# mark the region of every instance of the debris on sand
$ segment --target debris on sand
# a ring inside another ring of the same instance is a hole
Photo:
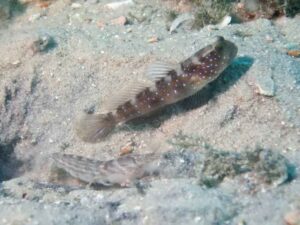
[[[216,0],[206,1],[202,1],[198,0],[200,1],[195,1],[198,7],[197,11],[195,15],[195,18],[193,26],[195,28],[201,28],[207,25],[213,25],[218,23],[223,24],[227,24],[227,25],[231,22],[231,18],[228,16],[231,15],[231,14],[233,6],[232,1]],[[219,22],[223,20],[225,22]]]
[[[193,15],[190,13],[185,13],[183,14],[182,14],[178,16],[177,17],[172,23],[170,27],[169,32],[171,34],[182,24],[188,21],[194,21],[195,19],[194,15]]]
[[[219,30],[224,28],[230,24],[232,20],[232,17],[228,15],[226,15],[218,24],[214,25],[209,25],[209,29],[214,30]]]
[[[265,96],[272,97],[275,95],[275,89],[276,89],[274,81],[272,77],[272,73],[273,73],[271,68],[267,68],[263,65],[258,65],[258,66],[260,69],[254,74],[252,74],[253,78],[251,78],[251,82],[249,79],[249,83],[250,87],[252,85],[256,88],[256,92],[261,95]]]
[[[230,24],[232,20],[232,17],[228,15],[227,14],[219,24],[217,24],[217,28],[220,29],[222,29]]]
[[[266,18],[271,19],[276,18],[282,16],[294,17],[296,14],[300,12],[300,2],[296,0],[292,0],[288,1],[284,0],[242,0],[242,1],[235,5],[235,9],[234,9],[236,16],[237,16],[243,21],[247,21],[260,18]]]
[[[127,142],[123,147],[121,147],[119,154],[121,156],[131,154],[134,150],[134,146],[135,148],[136,144],[135,142],[131,140],[132,141]]]
[[[286,225],[300,225],[300,210],[296,210],[292,211],[286,214],[284,218],[285,224]]]
[[[83,6],[79,3],[75,2],[71,4],[71,8],[74,9],[78,9],[82,7]]]
[[[31,45],[31,49],[34,55],[35,54],[39,52],[44,52],[54,47],[55,45],[55,43],[54,38],[47,34],[43,34],[45,35],[40,35],[36,40],[35,39]]]
[[[222,127],[226,125],[228,122],[229,124],[229,121],[233,120],[238,113],[238,106],[236,105],[234,105],[230,107],[227,111],[220,123],[221,128]]]
[[[258,93],[262,95],[271,97],[275,95],[275,85],[273,79],[269,76],[260,76],[262,77],[258,77],[256,81],[256,85],[258,89]]]
[[[154,36],[152,37],[147,40],[149,44],[150,43],[155,43],[159,41],[159,38],[156,36]]]
[[[105,5],[108,8],[114,10],[121,8],[121,7],[134,5],[134,2],[131,0],[124,0],[122,1],[118,1],[109,3]]]
[[[286,53],[290,56],[295,57],[295,58],[300,57],[300,50],[290,50]]]
[[[128,21],[126,17],[125,16],[121,16],[119,17],[114,19],[110,21],[112,25],[126,25],[126,24]]]

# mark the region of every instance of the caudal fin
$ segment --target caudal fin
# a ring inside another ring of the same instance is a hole
[[[87,115],[79,121],[76,127],[77,134],[82,140],[86,142],[95,143],[100,141],[105,137],[115,128],[116,124],[115,120],[112,114],[110,113],[106,113],[108,114],[94,114]]]

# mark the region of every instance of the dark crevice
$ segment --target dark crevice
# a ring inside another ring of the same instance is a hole
[[[14,151],[17,144],[20,138],[19,137],[15,137],[14,139],[10,141],[5,143],[5,142],[0,141],[0,182],[3,181],[8,180],[16,176],[17,174],[18,169],[22,166],[22,162],[16,158]]]

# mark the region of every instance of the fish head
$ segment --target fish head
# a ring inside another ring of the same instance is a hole
[[[232,61],[236,56],[237,54],[238,49],[236,45],[220,36],[219,36],[215,38],[217,39],[216,40],[212,45],[213,47],[211,53],[206,56],[209,58],[215,59],[217,60],[213,60],[215,64],[217,64],[218,65],[217,70],[219,70],[219,72],[222,72]]]
[[[196,80],[200,81],[200,83],[204,83],[209,82],[217,78],[225,69],[232,61],[235,57],[238,50],[236,45],[220,36],[218,36],[215,41],[211,44],[202,49],[197,52],[192,56],[183,62],[182,62],[181,66],[183,73]]]

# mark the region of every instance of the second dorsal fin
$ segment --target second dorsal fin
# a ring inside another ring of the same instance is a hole
[[[128,101],[135,99],[136,95],[147,88],[152,88],[155,84],[153,81],[149,80],[140,80],[136,81],[132,81],[128,84],[125,85],[116,95],[111,98],[109,98],[109,101],[104,101],[102,110],[105,112],[110,112],[116,109]]]

